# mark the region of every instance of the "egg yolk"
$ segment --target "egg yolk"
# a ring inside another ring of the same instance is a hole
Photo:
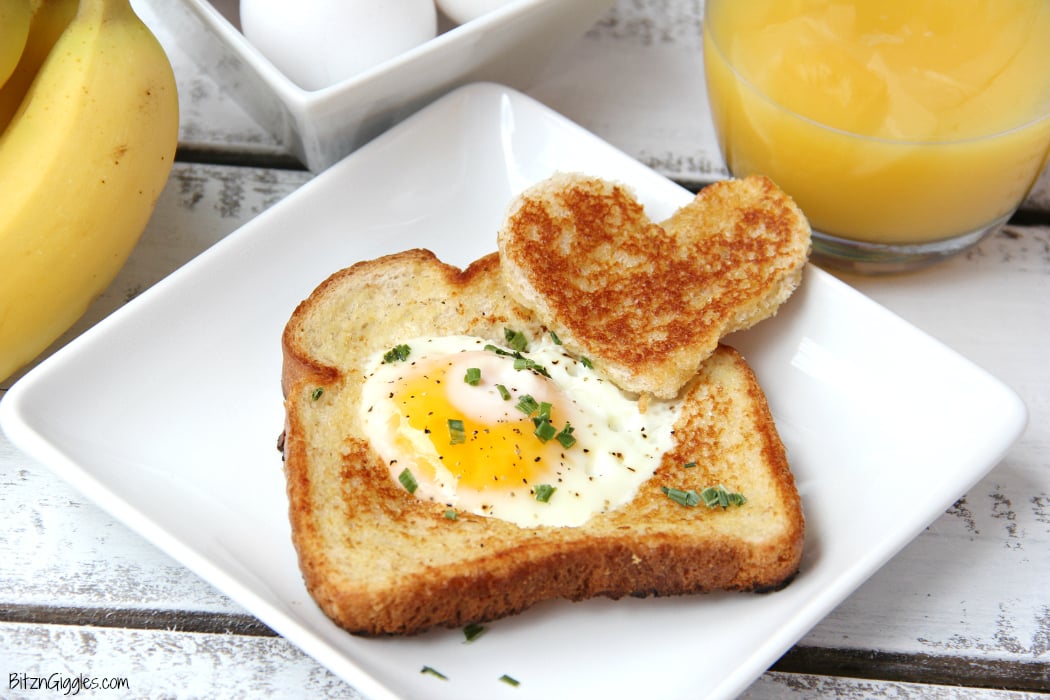
[[[520,396],[517,392],[501,402],[506,407],[481,420],[457,407],[449,397],[453,381],[463,384],[463,376],[451,376],[456,370],[441,370],[407,380],[391,397],[401,413],[402,423],[414,430],[399,432],[400,446],[418,460],[417,465],[431,481],[435,478],[434,459],[453,475],[459,486],[479,490],[492,488],[507,489],[550,481],[557,467],[563,449],[557,440],[542,441],[535,433],[536,426],[532,418],[516,407]],[[560,429],[565,422],[556,406],[551,406],[549,421]],[[434,451],[413,444],[412,432],[425,435]],[[497,389],[493,384],[470,387],[472,391],[496,393]],[[461,391],[456,384],[454,391]]]

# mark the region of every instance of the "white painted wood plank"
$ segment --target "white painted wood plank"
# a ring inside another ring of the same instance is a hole
[[[126,691],[113,697],[250,698],[364,698],[359,693],[280,637],[248,637],[232,635],[99,628],[68,628],[61,625],[0,623],[0,648],[13,651],[4,660],[4,698],[34,698],[67,697],[61,687],[83,677],[93,682],[123,683]],[[776,673],[765,674],[741,696],[741,700],[753,700],[830,697],[852,700],[871,698],[950,700],[1024,700],[1041,697],[1035,694],[961,687]],[[52,693],[34,688],[35,683],[59,686]],[[55,662],[56,650],[63,661]]]
[[[529,94],[664,175],[682,181],[707,182],[727,176],[709,113],[703,74],[701,28],[703,3],[697,0],[642,1],[638,2],[619,2],[542,75]]]
[[[876,681],[801,674],[767,673],[740,696],[740,700],[803,700],[816,697],[832,697],[841,700],[862,700],[872,698],[880,698],[898,700],[1035,700],[1046,696],[1035,693],[990,689],[964,688],[952,686]]]
[[[82,691],[93,696],[209,698],[294,698],[317,697],[348,700],[365,697],[279,637],[244,637],[231,635],[0,623],[0,648],[10,651],[4,658],[4,698],[70,698],[60,687],[82,677],[98,683],[126,683],[124,691]],[[1040,696],[1032,693],[768,672],[740,696],[742,700],[782,700],[823,697],[857,700],[864,698],[950,700],[1030,700]],[[32,689],[33,678],[44,678],[59,686],[54,692]]]
[[[80,697],[146,698],[271,698],[275,699],[326,698],[351,700],[363,696],[280,637],[248,637],[218,634],[0,623],[0,647],[3,651],[0,684],[0,696],[7,698],[49,698],[76,697],[72,692],[33,690],[31,678],[50,678],[55,684],[71,684],[82,675],[99,683],[126,682],[125,690],[82,690]]]
[[[16,452],[5,438],[0,438],[0,597],[0,606],[42,606],[195,611],[244,614],[240,607],[92,503],[39,464]],[[6,655],[0,644],[0,659]]]

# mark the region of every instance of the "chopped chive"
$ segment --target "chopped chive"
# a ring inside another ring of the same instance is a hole
[[[563,447],[567,449],[573,446],[576,442],[576,438],[571,435],[574,429],[568,421],[564,427],[556,436],[556,438]]]
[[[697,464],[696,462],[688,462],[683,465],[683,468],[688,469],[694,468],[698,465]]]
[[[450,436],[450,445],[463,444],[466,440],[464,424],[463,420],[459,419],[449,419],[447,420]]]
[[[444,518],[450,520],[458,520],[458,514],[456,510],[452,508],[447,508],[444,514]]]
[[[466,642],[472,642],[484,633],[486,628],[483,625],[472,623],[465,626],[463,630]]]
[[[547,503],[551,497],[557,488],[549,484],[540,484],[535,487],[535,497],[537,501]]]
[[[548,377],[550,376],[546,368],[541,365],[530,358],[526,358],[520,355],[515,357],[513,364],[514,370],[531,370]]]
[[[480,382],[481,378],[481,372],[480,368],[474,367],[467,368],[464,379],[465,382],[473,386],[477,386]]]
[[[514,368],[517,370],[531,370],[549,378],[551,377],[547,369],[533,360],[525,357],[518,351],[513,352],[501,349],[497,346],[490,344],[485,344],[484,350],[493,352],[498,355],[514,358]]]
[[[552,329],[549,333],[552,342],[556,345],[562,345],[562,341],[560,339]]]
[[[589,369],[593,369],[593,365],[590,359],[585,356],[580,356],[580,361],[583,366]]]
[[[661,487],[661,490],[672,500],[681,505],[688,507],[696,507],[701,501],[701,495],[694,490],[687,491],[675,488]]]
[[[511,394],[507,388],[502,384],[497,384],[496,388],[503,400],[510,400]]]
[[[515,407],[527,416],[530,416],[538,410],[540,405],[531,395],[522,393]]]
[[[532,360],[529,360],[527,364],[527,369],[534,371],[546,377],[551,378],[551,376],[546,368]]]
[[[719,507],[726,508],[731,505],[740,506],[746,504],[746,499],[741,493],[730,493],[722,485],[715,487],[707,487],[699,493],[705,505],[709,508]]]
[[[556,436],[557,430],[547,419],[534,419],[536,427],[534,433],[541,441],[545,443]]]
[[[525,351],[528,343],[526,336],[522,333],[509,328],[504,328],[504,336],[509,346],[513,349],[520,352]]]
[[[324,387],[317,387],[312,391],[311,396],[311,401],[316,401],[320,399],[324,392]]]
[[[418,483],[411,471],[406,467],[398,476],[399,481],[410,494],[414,493],[418,487]]]
[[[383,361],[385,363],[392,363],[396,361],[402,361],[406,360],[410,353],[410,347],[406,344],[399,344],[390,349],[384,354]]]
[[[499,679],[500,681],[512,686],[516,687],[520,685],[520,681],[504,673]]]
[[[718,489],[715,487],[708,487],[699,492],[705,505],[710,508],[718,505]]]
[[[421,674],[427,674],[432,675],[440,679],[444,680],[448,680],[448,677],[443,674],[435,669],[429,666],[423,666],[420,671]]]
[[[709,508],[720,507],[724,509],[731,505],[736,506],[744,505],[748,500],[741,494],[728,492],[722,485],[715,487],[707,487],[698,492],[694,490],[687,491],[668,487],[661,487],[662,491],[672,500],[684,506],[693,507],[702,503]]]
[[[539,405],[538,416],[541,420],[545,420],[549,421],[551,416],[551,412],[552,406],[549,402],[541,402]]]

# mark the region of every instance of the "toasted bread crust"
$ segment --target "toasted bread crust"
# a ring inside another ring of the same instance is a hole
[[[662,224],[652,223],[631,191],[619,184],[574,173],[560,173],[523,192],[512,204],[497,236],[506,284],[518,301],[533,310],[574,351],[599,360],[607,375],[625,390],[672,398],[724,335],[771,316],[799,283],[810,245],[810,227],[798,207],[766,177],[754,177],[711,184]]]
[[[359,264],[333,275],[296,309],[283,335],[286,421],[285,456],[292,535],[307,588],[324,611],[345,629],[361,635],[412,634],[437,626],[451,627],[513,615],[544,599],[671,595],[717,590],[765,590],[784,585],[799,568],[804,530],[801,506],[778,434],[754,374],[739,354],[724,346],[717,349],[683,390],[683,409],[676,427],[677,444],[632,502],[617,511],[596,516],[581,527],[522,528],[504,521],[461,513],[456,521],[445,518],[443,505],[420,501],[396,484],[368,441],[356,412],[364,358],[426,328],[433,335],[467,333],[498,341],[508,324],[535,338],[545,329],[531,312],[515,302],[502,285],[498,256],[489,254],[463,271],[440,262],[428,251],[415,250]],[[666,498],[659,486],[699,489],[716,483],[747,494],[748,503],[736,509],[686,508]]]

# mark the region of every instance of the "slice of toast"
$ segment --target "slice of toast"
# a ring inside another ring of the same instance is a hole
[[[361,635],[412,634],[434,627],[453,627],[519,613],[540,600],[684,594],[718,590],[765,591],[784,586],[797,572],[802,550],[804,524],[798,494],[763,393],[749,367],[735,350],[719,346],[683,391],[681,414],[675,426],[676,445],[630,503],[614,511],[596,515],[581,526],[524,528],[502,520],[463,513],[450,521],[444,505],[417,499],[397,483],[370,444],[358,413],[365,358],[413,336],[471,334],[502,343],[507,325],[535,338],[546,330],[531,311],[517,304],[502,285],[497,254],[487,255],[463,270],[444,264],[428,251],[413,250],[357,264],[333,275],[294,311],[283,334],[286,421],[283,445],[293,539],[307,589],[327,615],[345,629]],[[728,507],[684,506],[668,497],[662,489],[696,490],[719,485],[746,496],[746,504]]]
[[[525,191],[512,202],[497,236],[505,280],[514,297],[554,330],[567,347],[600,363],[606,375],[624,389],[663,398],[673,397],[727,333],[746,328],[774,314],[799,283],[810,249],[810,227],[796,204],[767,178],[757,176],[711,184],[661,224],[652,223],[631,191],[623,185],[576,173],[559,173]]]

